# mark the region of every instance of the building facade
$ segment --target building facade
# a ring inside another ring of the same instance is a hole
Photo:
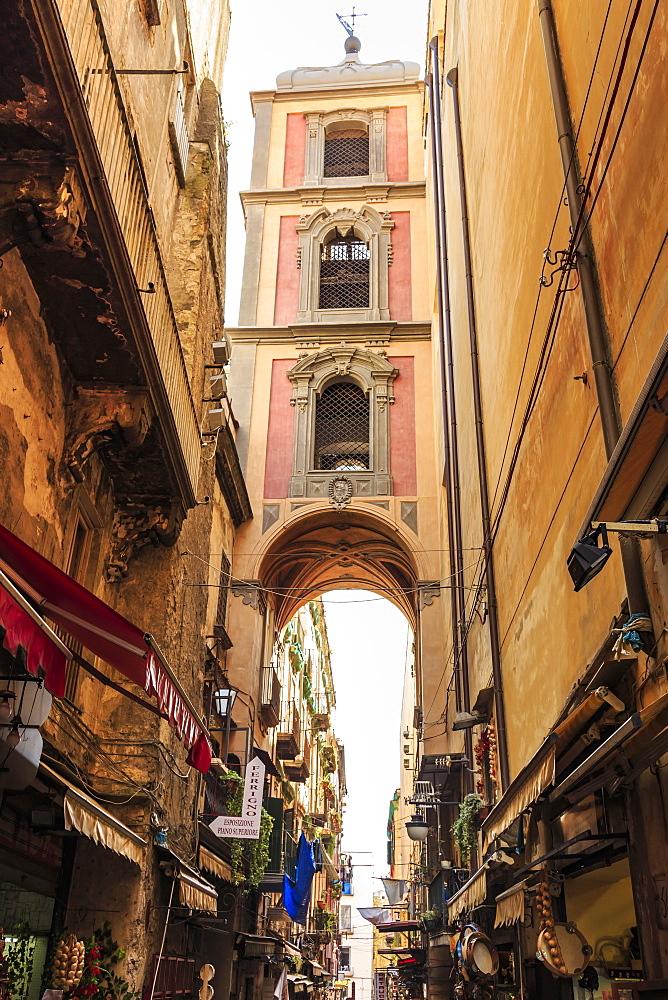
[[[219,98],[229,25],[229,6],[216,0],[117,4],[84,0],[1,5],[3,74],[0,103],[0,309],[2,340],[0,440],[4,485],[0,501],[2,666],[0,920],[7,944],[0,974],[0,994],[41,998],[46,987],[71,987],[88,996],[112,988],[120,995],[166,998],[200,989],[199,970],[206,961],[218,966],[219,937],[199,919],[224,920],[229,901],[212,869],[228,872],[219,849],[204,864],[198,827],[212,752],[218,758],[211,696],[224,674],[226,587],[234,531],[252,515],[234,443],[234,424],[222,384],[228,352],[223,328],[226,148]]]
[[[470,923],[478,924],[498,949],[499,967],[493,979],[460,978],[471,966],[455,956],[451,982],[434,983],[432,993],[449,997],[459,979],[464,994],[493,985],[499,997],[645,997],[665,994],[668,971],[662,903],[667,820],[661,807],[667,733],[662,528],[655,525],[639,540],[633,521],[663,517],[666,474],[662,453],[665,429],[657,409],[665,368],[665,191],[659,165],[666,149],[665,70],[661,54],[666,27],[659,5],[612,5],[596,11],[558,0],[521,7],[503,3],[492,15],[486,5],[430,5],[426,147],[435,265],[433,348],[444,369],[443,547],[451,548],[454,595],[441,697],[444,744],[424,741],[416,777],[435,804],[420,809],[430,828],[425,844],[433,881],[423,901],[443,914],[443,928],[431,932],[429,969],[451,965],[450,933]]]

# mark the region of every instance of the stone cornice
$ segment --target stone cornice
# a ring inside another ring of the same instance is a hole
[[[377,322],[325,324],[308,323],[285,326],[255,326],[226,328],[226,333],[230,336],[232,343],[288,344],[299,350],[316,351],[321,345],[339,344],[343,341],[347,344],[362,344],[367,347],[388,347],[396,343],[427,341],[431,339],[431,324],[427,322],[407,322],[379,321]]]
[[[372,183],[366,182],[357,185],[259,189],[241,191],[240,196],[243,207],[259,204],[293,204],[305,206],[319,205],[324,202],[353,200],[367,203],[384,202],[391,199],[426,198],[426,186],[424,182],[384,182]]]
[[[347,87],[341,85],[329,88],[320,88],[316,87],[312,89],[301,87],[294,90],[279,91],[271,90],[250,92],[250,97],[252,108],[255,113],[255,105],[262,102],[285,103],[310,103],[315,98],[331,99],[352,93],[360,97],[374,97],[384,92],[390,93],[393,100],[397,94],[423,94],[425,86],[423,79],[409,82],[380,82],[376,85],[367,84]]]

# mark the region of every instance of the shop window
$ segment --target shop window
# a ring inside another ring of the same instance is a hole
[[[337,382],[327,387],[316,402],[316,415],[314,469],[321,470],[352,471],[369,469],[369,402],[366,393],[356,384],[345,382]]]
[[[343,236],[337,228],[322,245],[320,257],[320,274],[319,309],[352,309],[369,308],[369,274],[370,252],[366,243],[355,234],[352,228]]]
[[[334,177],[344,177],[365,176],[369,174],[369,136],[366,128],[341,128],[332,126],[325,133],[323,174],[325,178]]]

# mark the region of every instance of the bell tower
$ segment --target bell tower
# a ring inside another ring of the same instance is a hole
[[[302,604],[325,589],[362,587],[383,594],[403,609],[414,629],[421,658],[442,656],[442,611],[439,600],[439,460],[435,454],[434,388],[429,297],[425,256],[427,233],[423,135],[423,87],[417,64],[394,60],[367,65],[360,60],[360,41],[352,35],[346,40],[344,60],[332,66],[296,68],[279,74],[275,90],[252,93],[255,139],[250,188],[241,194],[246,218],[246,246],[239,326],[228,330],[232,343],[231,390],[238,427],[237,442],[255,517],[238,530],[233,587],[243,600],[232,601],[231,614],[245,617],[235,631],[246,643],[229,651],[230,682],[236,670],[266,669],[274,632]],[[423,669],[422,694],[427,705],[432,699]]]

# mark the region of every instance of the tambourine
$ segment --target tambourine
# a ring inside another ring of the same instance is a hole
[[[583,935],[578,929],[574,923],[555,923],[553,927],[544,929],[539,933],[537,941],[537,958],[544,963],[553,974],[566,978],[581,975],[589,963],[592,949]]]
[[[456,953],[463,977],[469,981],[478,977],[490,978],[495,975],[499,967],[498,952],[490,939],[477,924],[468,924],[461,933],[456,948]]]

